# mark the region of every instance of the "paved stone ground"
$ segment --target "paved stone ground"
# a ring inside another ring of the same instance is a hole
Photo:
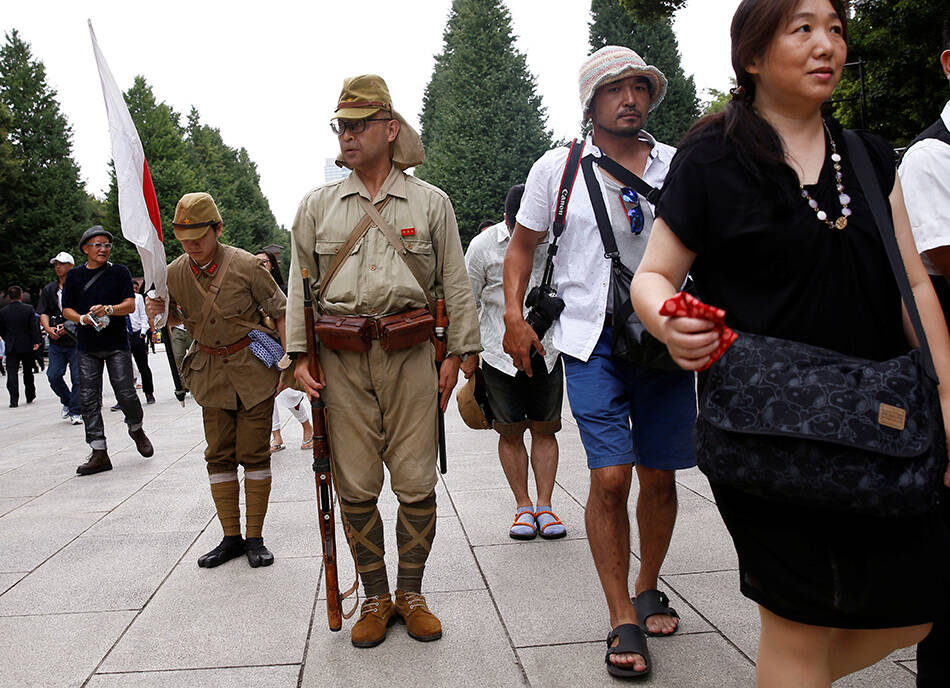
[[[495,434],[465,429],[453,408],[447,415],[449,471],[438,483],[438,532],[423,589],[446,629],[441,642],[418,644],[398,624],[379,648],[358,651],[349,644],[349,621],[340,634],[327,631],[310,454],[298,449],[302,430],[291,418],[283,430],[288,449],[275,455],[273,489],[264,537],[277,558],[273,567],[253,570],[240,558],[213,570],[198,569],[195,558],[220,540],[204,467],[200,410],[189,397],[184,409],[174,401],[163,353],[151,357],[159,402],[146,408],[145,428],[157,448],[152,460],[139,458],[118,413],[104,412],[114,471],[78,478],[74,469],[87,453],[82,428],[59,419],[59,405],[41,376],[36,403],[0,413],[0,686],[115,688],[357,686],[587,687],[613,683],[603,667],[606,610],[584,534],[583,513],[589,478],[577,431],[566,406],[554,506],[569,530],[566,540],[517,542],[506,537],[514,505],[495,455]],[[682,616],[681,630],[675,637],[650,641],[655,666],[651,679],[639,685],[724,688],[753,685],[758,626],[756,607],[738,593],[735,553],[702,474],[694,470],[679,473],[680,513],[661,584]],[[914,652],[911,648],[841,682],[838,686],[914,687]],[[393,576],[395,498],[385,487],[381,503]],[[345,548],[341,550],[340,583],[353,574]],[[631,583],[639,562],[632,558]],[[107,389],[105,405],[115,403]]]

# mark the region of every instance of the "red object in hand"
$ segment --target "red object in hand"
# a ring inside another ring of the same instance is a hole
[[[715,361],[719,359],[738,337],[736,333],[724,324],[725,311],[706,304],[686,292],[681,292],[666,301],[660,308],[659,314],[664,316],[697,318],[712,322],[719,338],[719,343],[715,351],[709,356],[709,360],[698,370],[704,370],[710,367]]]

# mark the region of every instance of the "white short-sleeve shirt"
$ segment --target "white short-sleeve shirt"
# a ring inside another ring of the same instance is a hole
[[[926,139],[913,145],[905,152],[899,171],[903,193],[916,245],[929,275],[941,275],[923,252],[950,244],[950,145],[936,139]],[[941,120],[950,129],[950,101],[942,111]]]
[[[565,228],[558,242],[559,248],[555,259],[554,284],[559,296],[565,301],[565,309],[554,325],[553,342],[557,350],[584,361],[588,360],[603,329],[610,283],[610,260],[606,258],[583,173],[580,169],[574,181],[565,221]],[[553,222],[555,204],[569,150],[563,147],[548,152],[534,164],[528,176],[517,220],[523,227],[540,232],[548,232]],[[608,208],[622,261],[631,270],[637,269],[652,226],[655,208],[641,195],[640,200],[644,216],[644,227],[639,235],[633,236],[625,215],[614,210],[620,203],[615,192],[616,184],[604,178],[597,164],[594,169]],[[676,149],[656,140],[646,132],[641,132],[640,139],[650,144],[651,149],[642,178],[653,187],[661,188]],[[583,155],[601,156],[600,152],[588,135]]]

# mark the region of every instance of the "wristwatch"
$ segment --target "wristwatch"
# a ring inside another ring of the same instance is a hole
[[[107,315],[112,316],[114,312],[114,309],[112,305],[107,305],[106,304],[105,309]]]

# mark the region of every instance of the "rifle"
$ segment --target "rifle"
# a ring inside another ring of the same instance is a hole
[[[327,411],[322,398],[311,399],[313,434],[313,463],[318,501],[317,502],[325,570],[328,624],[331,631],[339,631],[342,626],[342,601],[339,588],[337,567],[331,457],[327,427]],[[308,269],[302,269],[304,285],[304,311],[310,374],[317,380],[319,365],[317,361],[314,328],[314,314]]]
[[[440,372],[441,365],[446,356],[446,332],[449,322],[445,308],[445,300],[439,297],[436,302],[435,324],[434,328],[435,346],[435,356],[437,372]],[[445,434],[444,415],[440,405],[441,399],[437,397],[438,445],[440,473],[444,475],[447,471],[446,438]]]

